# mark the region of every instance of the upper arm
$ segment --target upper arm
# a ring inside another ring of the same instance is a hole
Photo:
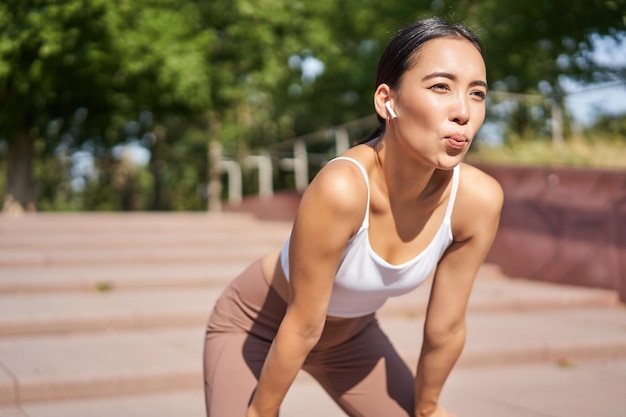
[[[465,166],[462,171],[469,171],[459,186],[458,203],[452,219],[455,239],[438,264],[432,286],[428,310],[427,329],[437,333],[448,331],[464,324],[465,312],[475,277],[487,254],[497,231],[503,199],[502,188],[493,178],[472,167]]]
[[[367,208],[367,188],[361,172],[353,163],[336,161],[328,165],[316,176],[303,195],[294,223],[289,251],[290,288],[289,309],[303,326],[315,326],[325,318],[336,271],[347,242],[360,226]]]

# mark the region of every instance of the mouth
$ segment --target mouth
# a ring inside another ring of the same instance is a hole
[[[467,143],[469,143],[469,142],[468,138],[464,135],[459,133],[456,133],[449,135],[444,138],[450,147],[454,148],[455,149],[460,149],[464,148]]]

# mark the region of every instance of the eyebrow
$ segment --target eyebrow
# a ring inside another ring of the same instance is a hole
[[[425,76],[422,80],[422,81],[426,81],[431,79],[440,77],[447,78],[453,81],[454,81],[458,80],[456,76],[450,73],[444,72],[435,72]],[[487,89],[488,87],[487,83],[485,81],[481,80],[475,80],[470,83],[470,86],[481,86]]]

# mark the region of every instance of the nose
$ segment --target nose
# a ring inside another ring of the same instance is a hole
[[[464,125],[468,123],[470,114],[470,106],[468,100],[468,98],[461,95],[462,96],[457,97],[455,101],[451,110],[450,116],[450,120],[460,125]]]

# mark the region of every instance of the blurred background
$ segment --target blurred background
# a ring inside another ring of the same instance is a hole
[[[243,197],[303,188],[322,163],[370,131],[376,125],[372,106],[373,80],[378,57],[395,30],[416,19],[436,15],[471,26],[485,43],[490,90],[488,119],[468,158],[484,163],[623,168],[626,164],[626,2],[622,0],[479,1],[267,0],[198,1],[190,0],[5,0],[0,5],[0,184],[4,211],[191,211],[220,210],[223,202],[236,205]]]
[[[504,187],[505,200],[498,234],[476,281],[468,312],[469,336],[459,369],[447,384],[444,404],[463,417],[624,417],[624,387],[626,383],[626,57],[626,0],[212,0],[1,0],[0,11],[0,415],[4,417],[204,416],[201,356],[205,322],[222,288],[254,259],[285,242],[302,191],[323,164],[373,130],[377,123],[372,104],[377,59],[396,30],[413,21],[435,15],[473,27],[485,44],[489,85],[487,119],[466,159],[495,177]],[[379,316],[407,363],[415,363],[420,352],[419,326],[427,305],[428,286],[387,304]],[[343,414],[314,381],[302,373],[296,381],[280,415],[301,417]]]

